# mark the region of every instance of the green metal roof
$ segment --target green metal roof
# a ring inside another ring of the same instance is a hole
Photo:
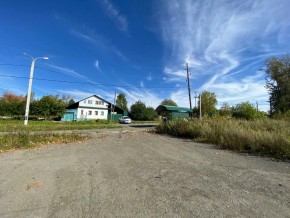
[[[156,109],[157,112],[166,111],[173,111],[177,112],[175,111],[182,112],[191,112],[193,111],[189,108],[183,107],[172,106],[168,105],[159,105]]]

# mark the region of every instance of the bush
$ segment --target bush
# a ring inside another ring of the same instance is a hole
[[[241,103],[236,105],[233,110],[233,117],[243,119],[251,120],[263,118],[265,117],[265,113],[263,112],[257,111],[255,107],[248,102],[243,102]]]

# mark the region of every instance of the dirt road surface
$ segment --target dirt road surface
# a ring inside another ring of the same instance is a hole
[[[16,151],[0,154],[0,217],[59,217],[63,218],[68,217],[290,217],[290,163],[274,161],[270,159],[245,155],[219,149],[211,145],[194,143],[190,140],[173,138],[168,136],[156,135],[144,132],[126,133],[119,132],[105,133],[96,134],[95,139],[82,143],[51,145],[45,146],[37,149]]]

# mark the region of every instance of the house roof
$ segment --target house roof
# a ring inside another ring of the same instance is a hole
[[[156,109],[156,110],[158,113],[164,111],[173,111],[177,112],[175,111],[182,112],[191,112],[193,111],[189,108],[183,107],[172,106],[168,105],[159,105]]]

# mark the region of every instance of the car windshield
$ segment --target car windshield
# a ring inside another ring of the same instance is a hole
[[[129,119],[129,117],[125,116],[124,115],[123,119]]]

